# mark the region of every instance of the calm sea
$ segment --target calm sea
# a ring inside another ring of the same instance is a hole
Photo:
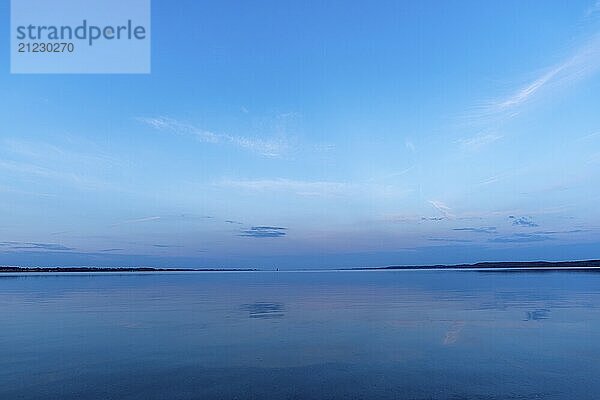
[[[600,399],[600,273],[565,272],[388,271],[378,272],[304,272],[0,275],[0,399],[401,399]]]

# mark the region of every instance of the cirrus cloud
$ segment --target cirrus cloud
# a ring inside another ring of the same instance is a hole
[[[245,237],[262,238],[273,238],[286,236],[287,232],[287,228],[283,227],[269,226],[254,226],[248,229],[241,230],[239,236]]]
[[[167,117],[160,117],[143,117],[137,118],[138,121],[157,130],[170,132],[175,134],[192,137],[204,143],[219,144],[228,144],[257,153],[266,157],[280,157],[289,151],[290,144],[282,137],[275,137],[267,138],[240,136],[214,132],[200,128],[192,124]]]

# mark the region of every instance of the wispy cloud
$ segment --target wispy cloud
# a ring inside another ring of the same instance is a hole
[[[311,181],[297,180],[282,178],[277,178],[273,179],[239,180],[225,179],[212,185],[219,187],[261,192],[272,192],[291,193],[299,196],[322,197],[334,197],[339,196],[350,197],[367,196],[372,199],[376,197],[385,198],[401,198],[412,192],[412,188],[394,184],[378,183],[371,181],[349,183],[332,181]]]
[[[326,154],[326,153],[330,153],[336,150],[336,145],[331,143],[320,143],[313,145],[312,148],[315,152]]]
[[[600,35],[596,34],[583,45],[575,50],[570,56],[542,72],[534,79],[506,97],[495,100],[484,107],[484,116],[499,118],[511,117],[517,115],[521,112],[523,106],[539,96],[544,89],[561,85],[574,83],[596,72],[600,69]]]
[[[43,167],[32,163],[7,160],[0,160],[0,169],[25,176],[65,182],[71,185],[85,189],[96,189],[109,187],[110,185],[98,180],[72,172],[62,171],[50,168]]]
[[[586,17],[591,17],[600,14],[600,0],[597,0],[596,3],[589,7],[587,11],[586,12]]]
[[[504,136],[499,134],[493,133],[486,133],[484,134],[479,134],[472,137],[460,139],[458,142],[460,146],[463,150],[473,152],[478,151],[499,140]]]
[[[283,138],[274,138],[266,139],[235,136],[223,135],[221,136],[226,141],[240,147],[257,153],[267,157],[281,157],[289,151],[289,144]]]
[[[508,217],[511,221],[512,219],[512,224],[516,226],[527,227],[536,227],[540,226],[538,224],[534,222],[532,218],[527,216],[518,217],[511,215]]]
[[[437,222],[438,221],[442,221],[448,218],[444,217],[421,217],[420,220],[423,221],[433,221]]]
[[[587,163],[591,164],[600,163],[600,152],[593,154],[587,159]]]
[[[149,118],[141,117],[137,120],[158,130],[169,131],[177,134],[194,136],[198,140],[209,143],[218,143],[220,140],[220,136],[210,131],[204,130],[190,124],[179,121],[171,118],[163,117],[151,117]]]
[[[403,176],[407,174],[415,169],[414,165],[399,171],[390,173],[386,175],[379,177],[374,178],[369,180],[369,182],[383,181],[396,178]]]
[[[474,241],[465,239],[443,238],[429,238],[426,240],[431,241],[437,242],[456,243],[470,243]]]
[[[483,180],[476,185],[481,186],[485,186],[493,184],[498,182],[503,181],[514,176],[518,175],[522,172],[522,168],[516,168],[518,169],[509,170],[502,173],[491,176]]]
[[[508,218],[515,226],[534,227],[538,226],[531,216],[538,216],[550,214],[562,214],[572,206],[562,206],[547,208],[538,208],[534,210],[524,209],[516,209],[494,210],[485,211],[479,210],[454,210],[448,206],[443,202],[435,200],[431,200],[426,202],[443,215],[425,216],[417,214],[389,214],[381,216],[384,222],[400,223],[438,222],[446,224],[452,221],[489,221]],[[456,230],[485,229],[489,229],[491,234],[494,227],[470,227],[457,227]],[[517,218],[516,215],[529,215]],[[514,223],[515,219],[518,222]],[[477,222],[470,222],[474,224]]]
[[[383,220],[387,222],[398,223],[409,223],[407,224],[415,223],[430,222],[439,223],[446,221],[455,219],[456,217],[452,209],[443,202],[438,200],[428,200],[427,203],[441,215],[429,215],[409,214],[389,214],[383,216]]]
[[[454,231],[460,231],[476,233],[494,234],[498,232],[496,227],[465,227],[463,228],[453,228]]]
[[[550,82],[562,71],[568,68],[573,62],[572,58],[552,68],[548,71],[544,73],[536,79],[520,89],[515,93],[507,98],[500,100],[492,105],[497,111],[516,110],[516,108],[524,103],[534,96],[541,88]]]
[[[585,141],[593,139],[598,138],[600,137],[600,131],[598,131],[585,135],[576,140],[579,141]]]
[[[326,196],[339,195],[347,192],[351,185],[345,183],[329,181],[304,181],[285,179],[262,179],[258,180],[226,180],[217,184],[220,186],[249,190],[260,191],[289,191],[299,195],[312,196]]]
[[[505,177],[501,175],[495,175],[485,179],[477,184],[479,186],[485,186],[490,185],[503,180]]]
[[[441,201],[437,200],[429,200],[428,203],[432,206],[438,211],[446,218],[453,218],[454,216],[452,212],[451,208]]]
[[[448,218],[441,216],[425,216],[415,215],[389,214],[382,217],[383,221],[387,222],[398,223],[405,223],[410,224],[424,222],[439,222],[447,220]]]
[[[290,145],[284,137],[262,138],[232,135],[214,132],[202,129],[194,125],[171,118],[165,117],[139,117],[139,121],[155,129],[181,135],[193,137],[202,142],[216,144],[230,144],[262,155],[266,157],[280,157],[289,151]]]
[[[573,229],[573,230],[553,231],[539,231],[533,232],[533,234],[548,235],[552,235],[571,234],[576,234],[580,233],[589,232],[589,230],[583,229]]]
[[[489,240],[489,242],[498,243],[521,243],[538,242],[543,241],[552,240],[553,238],[546,235],[522,233],[518,233],[508,236],[503,236],[494,238]]]
[[[60,251],[70,251],[75,249],[60,244],[50,243],[26,242],[8,241],[0,242],[0,247],[10,250],[37,250]]]
[[[18,195],[32,196],[39,197],[45,197],[47,198],[56,197],[56,194],[43,193],[24,190],[15,189],[11,187],[0,185],[0,192],[17,194]]]
[[[180,213],[178,214],[165,214],[135,218],[129,219],[114,223],[110,226],[114,227],[122,225],[143,223],[154,222],[160,222],[167,223],[165,222],[195,221],[199,222],[207,220],[211,220],[215,218],[209,215],[205,215],[189,213]]]
[[[107,166],[122,166],[121,162],[115,158],[107,154],[93,142],[82,140],[78,137],[77,140],[67,137],[59,144],[8,138],[2,141],[2,149],[25,159],[58,162],[68,162],[72,164]],[[73,142],[86,149],[85,151],[71,149]]]
[[[273,238],[286,236],[287,232],[287,228],[282,227],[268,226],[255,226],[245,230],[241,230],[239,236],[245,237],[262,238]]]
[[[474,127],[485,132],[460,139],[456,142],[463,151],[474,152],[485,148],[499,141],[505,135],[494,132],[505,123],[523,112],[527,105],[544,98],[549,91],[571,86],[600,71],[600,32],[586,38],[583,44],[571,51],[569,55],[563,58],[558,62],[540,71],[532,73],[533,77],[527,82],[518,87],[507,90],[506,95],[497,97],[478,106],[474,112],[468,113],[467,118],[468,122],[467,126]],[[497,176],[480,183],[484,185],[495,182],[503,177]],[[597,3],[588,14],[597,13]]]
[[[157,221],[161,219],[161,217],[159,216],[147,216],[149,217],[144,217],[126,220],[110,225],[113,226],[117,226],[129,224],[143,223],[146,222]]]
[[[124,189],[99,177],[112,169],[123,166],[120,162],[114,158],[107,155],[93,143],[76,141],[77,146],[87,146],[85,151],[72,150],[73,141],[63,140],[67,145],[59,145],[43,142],[18,140],[8,138],[0,141],[0,169],[13,174],[22,176],[28,179],[39,179],[57,181],[82,189],[88,190],[111,189],[120,191]]]

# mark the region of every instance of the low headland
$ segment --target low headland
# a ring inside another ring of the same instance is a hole
[[[600,270],[600,260],[583,260],[579,261],[564,261],[554,262],[542,261],[520,262],[483,262],[468,264],[442,265],[443,264],[433,265],[397,266],[371,267],[366,267],[350,268],[345,270],[420,270],[427,269],[442,270],[446,269],[459,270],[491,270],[489,271],[524,270],[583,270],[587,271],[592,270]]]

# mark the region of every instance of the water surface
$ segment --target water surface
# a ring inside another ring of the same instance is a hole
[[[6,275],[0,276],[0,399],[431,399],[598,399],[600,395],[600,273],[567,272],[382,271],[383,272],[295,272]]]

